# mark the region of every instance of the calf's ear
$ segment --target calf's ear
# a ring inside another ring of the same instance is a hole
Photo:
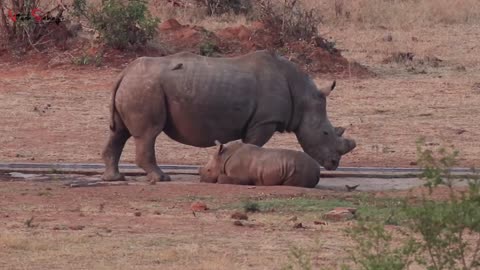
[[[222,144],[217,140],[215,140],[215,143],[218,147],[218,153],[217,153],[218,155],[222,154],[225,149],[223,144]]]
[[[324,97],[328,97],[330,94],[334,89],[336,85],[336,80],[334,80],[331,85],[331,86],[323,88],[319,88],[318,90],[326,96]]]

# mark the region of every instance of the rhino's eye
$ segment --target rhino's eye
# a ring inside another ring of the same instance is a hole
[[[330,134],[326,131],[323,131],[324,136],[325,135],[326,135]]]

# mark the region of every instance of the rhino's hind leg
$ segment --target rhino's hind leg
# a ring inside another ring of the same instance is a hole
[[[126,142],[131,136],[128,130],[124,126],[117,125],[117,129],[115,131],[111,131],[111,133],[107,143],[103,151],[102,156],[104,162],[106,167],[103,175],[101,180],[108,181],[124,181],[125,179],[123,175],[119,171],[118,165],[122,151]]]
[[[160,132],[156,132],[150,131],[151,132],[146,132],[140,137],[135,137],[136,159],[136,164],[144,170],[147,174],[147,179],[151,184],[155,184],[158,181],[171,181],[171,178],[161,170],[158,166],[156,162],[155,151],[155,141]]]

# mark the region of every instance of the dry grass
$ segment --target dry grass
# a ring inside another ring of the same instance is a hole
[[[389,1],[381,0],[360,0],[356,1],[338,0],[301,0],[305,7],[310,8],[316,8],[326,24],[349,24],[362,27],[385,27],[393,29],[409,29],[421,26],[430,26],[440,24],[459,24],[472,25],[480,22],[480,5],[478,0],[393,0]],[[226,23],[234,24],[245,23],[245,16],[240,16],[224,15],[217,18],[210,18],[205,15],[205,11],[201,9],[192,7],[176,8],[162,4],[166,1],[160,0],[154,0],[150,2],[152,13],[159,16],[163,20],[174,17],[185,23],[195,23],[207,27],[211,26],[215,28]],[[275,0],[279,5],[283,4],[284,0]],[[187,3],[192,1],[182,1]]]
[[[309,0],[302,0],[306,6],[318,8],[320,14],[325,18],[325,22],[334,24],[339,22],[364,27],[376,27],[381,26],[393,29],[404,28],[414,28],[420,26],[430,26],[438,24],[477,24],[480,20],[480,3],[476,0],[393,0],[389,1],[383,0],[360,0],[356,1],[340,0],[323,0],[319,1]],[[338,10],[342,13],[337,14]]]

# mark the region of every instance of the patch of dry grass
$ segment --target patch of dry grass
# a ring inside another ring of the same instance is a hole
[[[326,24],[350,24],[363,27],[385,27],[393,29],[406,28],[414,28],[420,26],[430,26],[438,24],[461,24],[472,25],[480,22],[480,3],[476,0],[360,0],[356,1],[338,0],[302,0],[300,1],[307,9],[316,8]],[[165,5],[165,0],[151,0],[150,5],[153,14],[164,20],[171,18],[175,18],[184,23],[195,23],[213,29],[231,24],[243,24],[247,23],[245,16],[228,14],[217,17],[207,17],[205,10],[191,5],[182,8]],[[283,4],[284,0],[273,0],[274,3]],[[192,3],[196,1],[183,0],[182,3]]]
[[[343,18],[347,20],[350,16],[352,23],[373,26],[382,26],[392,28],[412,28],[420,25],[424,26],[428,25],[443,24],[472,24],[480,22],[480,6],[478,1],[474,0],[423,0],[415,1],[395,0],[391,1],[379,0],[369,0],[351,1],[337,0],[337,2],[342,2]]]

